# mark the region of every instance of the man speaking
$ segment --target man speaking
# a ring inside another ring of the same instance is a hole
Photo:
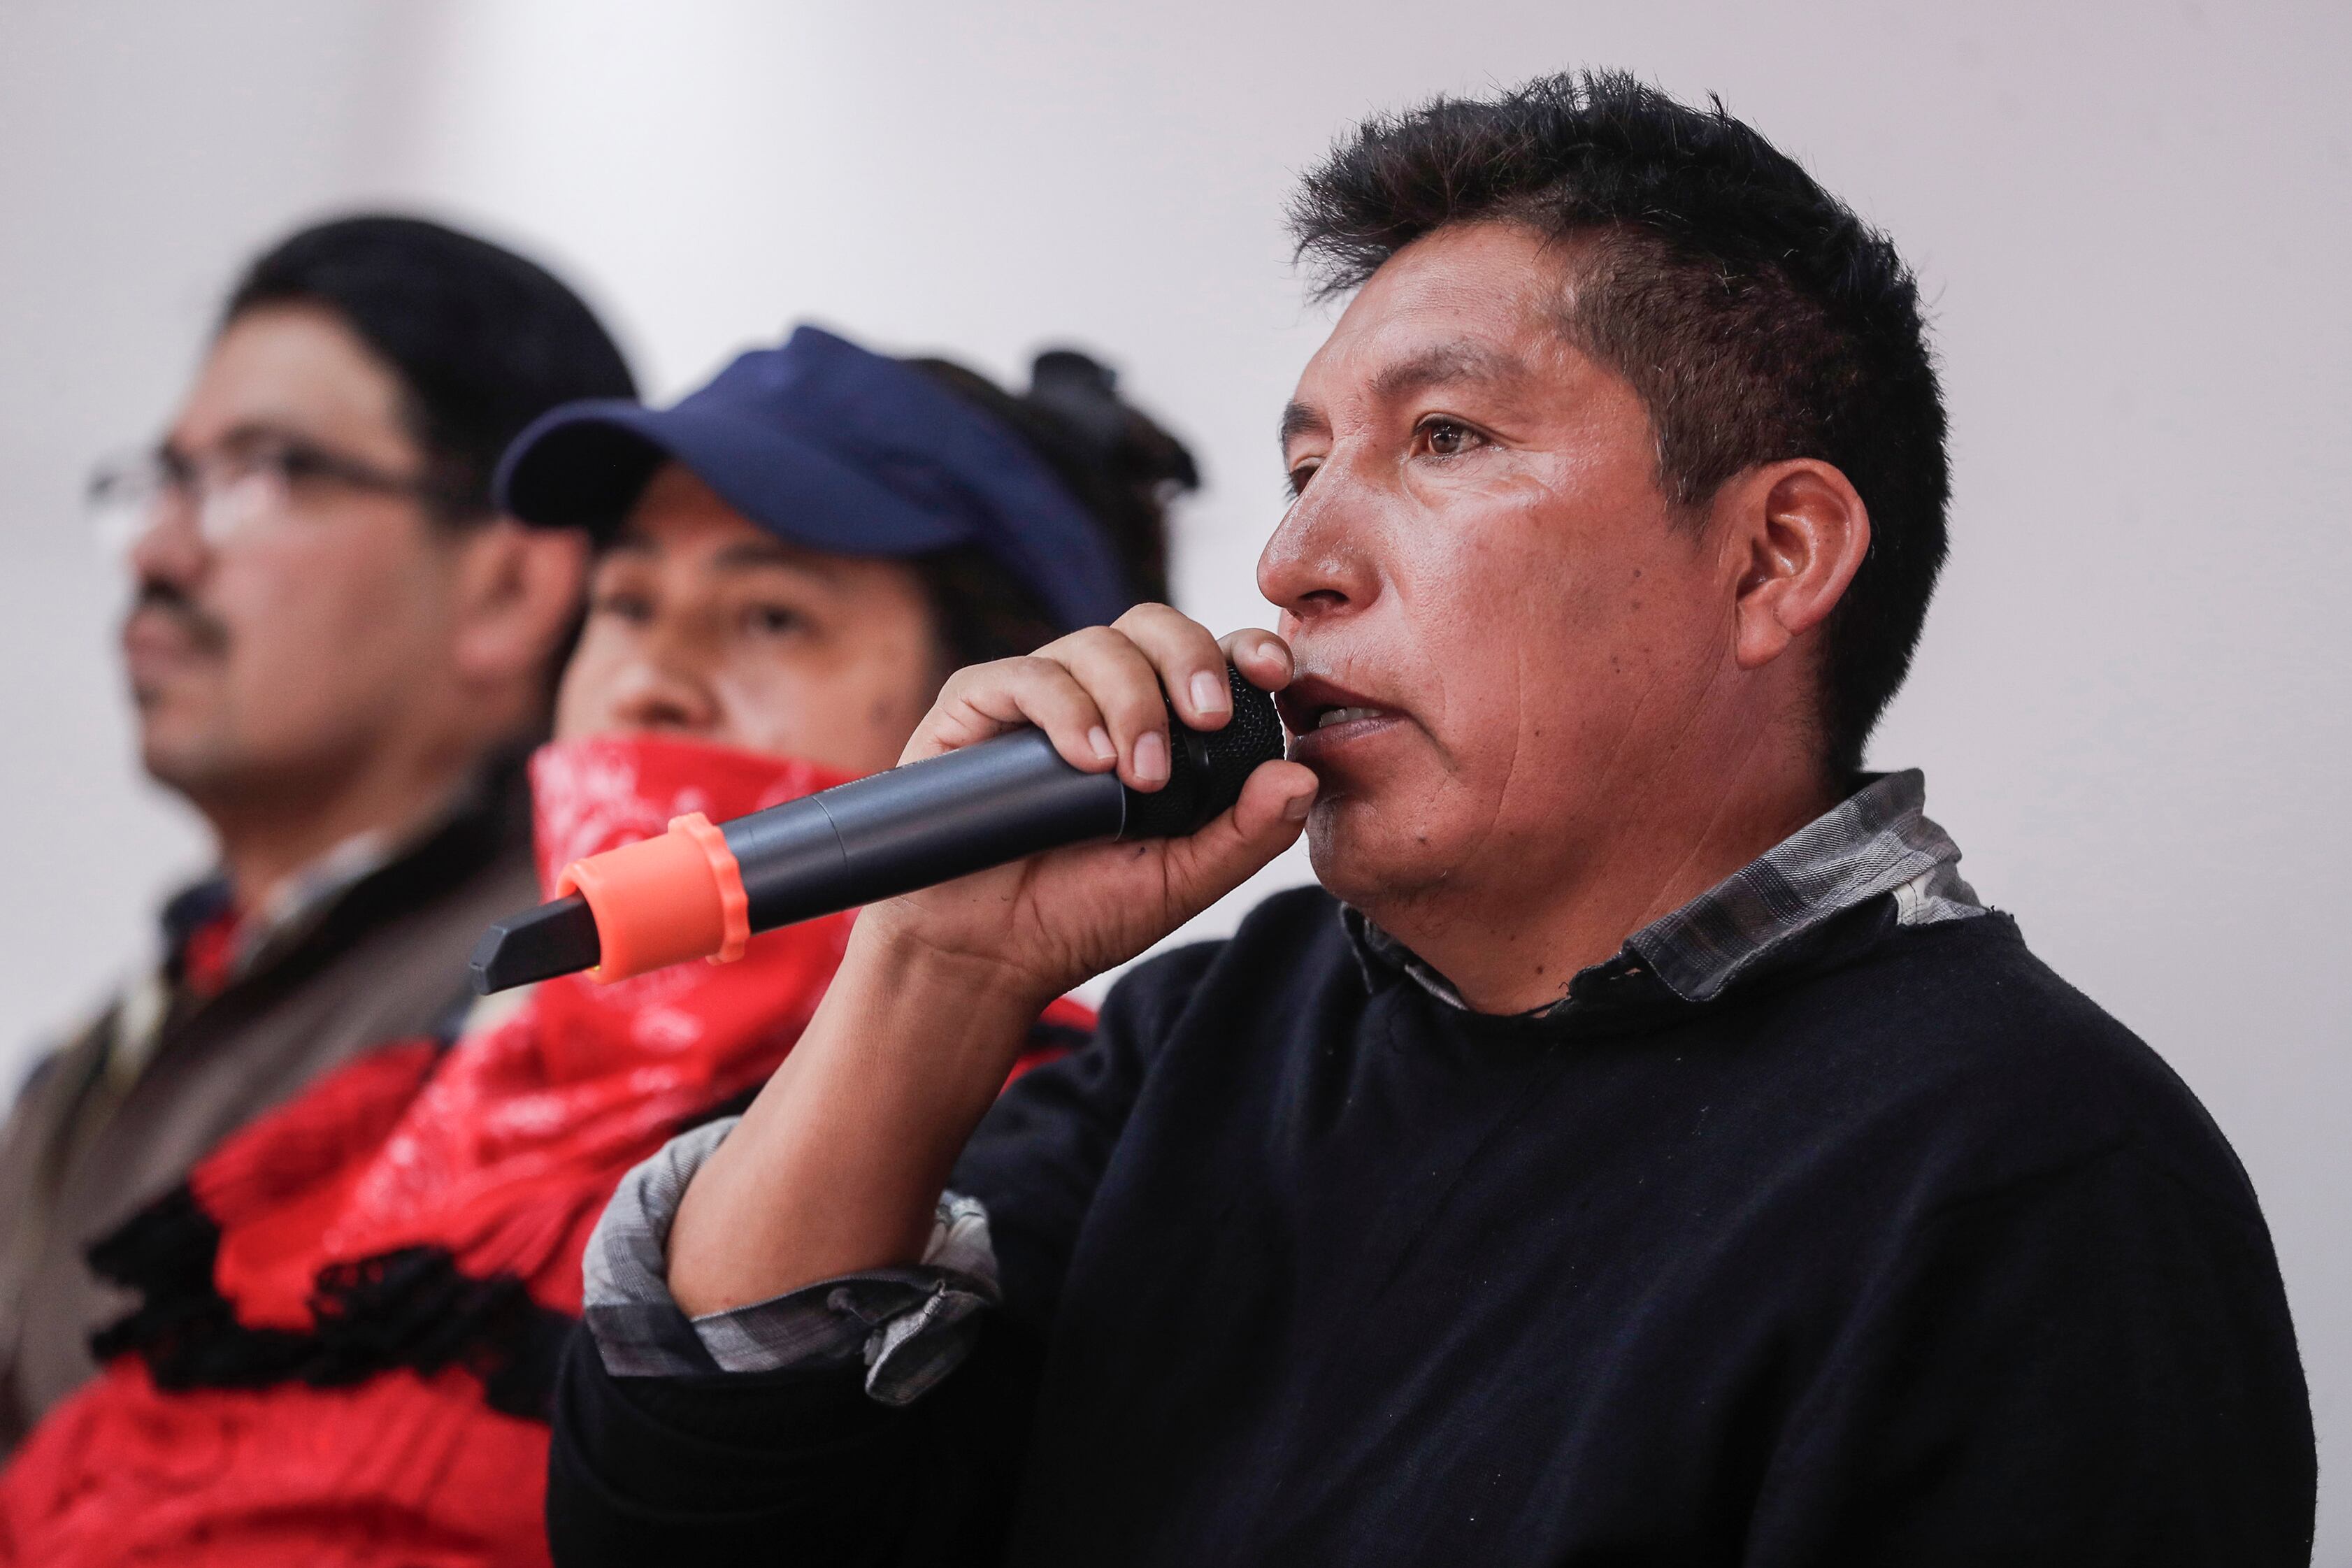
[[[1279,696],[1295,744],[1195,838],[1066,850],[868,908],[816,1021],[747,1115],[685,1136],[625,1182],[588,1254],[588,1328],[566,1371],[549,1513],[558,1559],[1055,1563],[2281,1563],[2308,1557],[2315,1476],[2308,1405],[2271,1245],[2250,1186],[2217,1129],[2152,1052],[2042,966],[1961,878],[1916,773],[1860,775],[1864,739],[1904,674],[1944,550],[1945,424],[1912,277],[1887,244],[1744,124],[1599,75],[1369,122],[1305,182],[1292,212],[1302,250],[1351,301],[1281,419],[1295,499],[1259,562],[1282,633],[1210,634],[1160,607],[952,680],[909,755],[1035,724],[1070,761],[1150,790],[1170,774],[1161,689],[1187,724],[1224,722],[1223,658]],[[1161,937],[1280,852],[1305,828],[1322,886],[1271,899],[1228,941],[1168,955],[1114,989],[1092,1048],[996,1093],[1042,1003]]]

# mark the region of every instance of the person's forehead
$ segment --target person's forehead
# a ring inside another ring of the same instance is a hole
[[[210,346],[172,429],[171,441],[183,450],[198,451],[249,429],[269,429],[326,440],[356,455],[399,458],[413,445],[403,421],[399,380],[337,316],[320,307],[266,306],[245,312],[227,324]]]
[[[1309,407],[1337,397],[1374,397],[1439,381],[1505,382],[1556,367],[1569,298],[1569,258],[1559,246],[1514,225],[1467,225],[1426,236],[1398,253],[1360,289],[1301,375],[1297,401]]]
[[[688,470],[674,462],[660,467],[627,515],[608,550],[608,559],[648,559],[723,575],[781,569],[831,582],[853,573],[859,559],[816,550],[782,539],[743,517]]]

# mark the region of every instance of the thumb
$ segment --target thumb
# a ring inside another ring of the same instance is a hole
[[[1234,805],[1192,837],[1170,843],[1165,849],[1164,872],[1168,899],[1189,918],[1224,895],[1297,841],[1318,788],[1316,774],[1299,764],[1277,760],[1262,764],[1248,777]]]

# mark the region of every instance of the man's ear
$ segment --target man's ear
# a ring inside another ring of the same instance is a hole
[[[549,667],[580,609],[591,550],[586,534],[577,529],[535,528],[501,517],[474,529],[465,542],[457,579],[455,664],[462,678],[493,686],[524,679],[535,689],[551,674]]]
[[[1734,653],[1741,669],[1758,669],[1770,663],[1824,622],[1844,593],[1868,551],[1871,534],[1866,507],[1843,473],[1830,464],[1813,459],[1792,459],[1757,466],[1727,482],[1710,508],[1738,572]]]

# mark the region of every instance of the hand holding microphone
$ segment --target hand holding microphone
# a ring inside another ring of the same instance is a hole
[[[872,907],[861,920],[865,938],[984,961],[1003,978],[1024,977],[1038,1005],[1134,956],[1227,894],[1298,839],[1316,789],[1313,772],[1279,758],[1279,725],[1267,758],[1247,772],[1230,805],[1190,834],[1080,846],[1047,853]],[[1041,728],[1073,766],[1116,774],[1132,791],[1156,793],[1172,770],[1168,743],[1170,710],[1191,729],[1214,735],[1242,723],[1232,703],[1227,664],[1260,693],[1281,689],[1294,673],[1287,644],[1265,631],[1243,631],[1219,643],[1202,627],[1164,605],[1133,609],[1113,627],[1077,632],[1024,659],[973,667],[951,680],[908,751],[911,759],[1026,725]]]

